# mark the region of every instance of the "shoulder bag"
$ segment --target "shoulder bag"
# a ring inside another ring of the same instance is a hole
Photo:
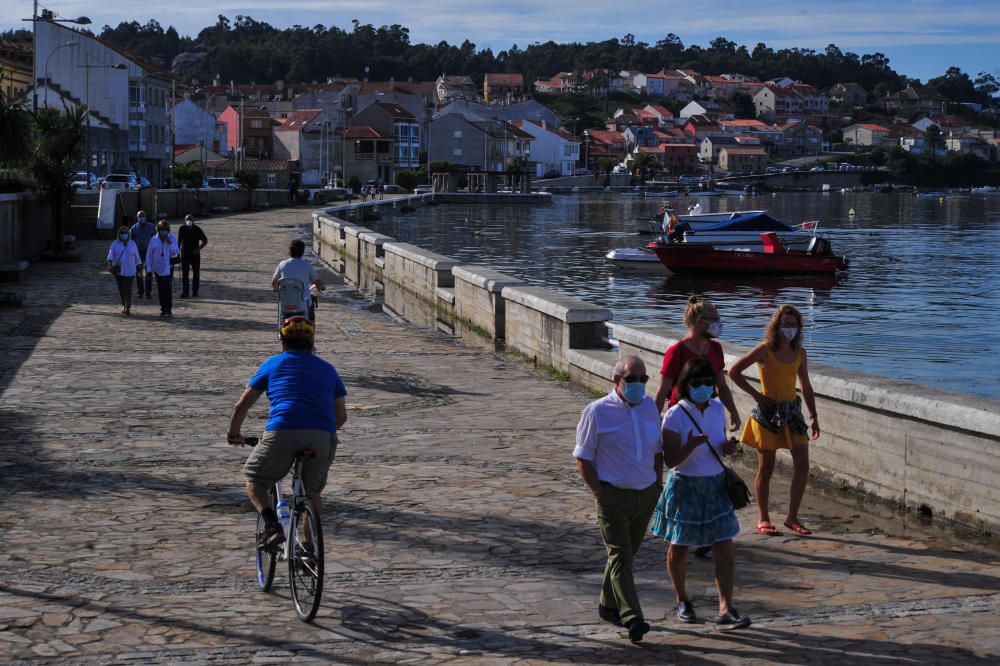
[[[724,473],[723,481],[726,492],[733,504],[735,510],[739,510],[744,508],[750,504],[752,498],[747,485],[737,473],[730,467],[725,465],[716,451],[709,441],[706,444],[723,469]],[[700,434],[704,434],[701,428],[691,415],[682,405],[678,405],[696,427]]]
[[[121,263],[127,250],[127,244],[123,244],[123,251],[119,256],[117,262],[114,262],[109,266],[108,271],[113,275],[119,275],[121,271]]]

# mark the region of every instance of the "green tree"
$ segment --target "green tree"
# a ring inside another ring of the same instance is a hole
[[[4,87],[0,86],[0,167],[16,168],[24,165],[29,154],[31,133],[31,116],[21,100],[10,100],[3,92]],[[0,66],[0,81],[4,81],[4,71]]]
[[[416,172],[411,170],[401,170],[395,173],[394,183],[410,191],[414,190],[419,182],[419,178]]]
[[[927,127],[924,133],[924,143],[928,154],[935,155],[937,151],[945,148],[946,143],[943,135],[940,129],[937,125],[932,124]]]
[[[200,165],[193,163],[187,164],[175,164],[173,167],[173,177],[175,182],[175,186],[183,184],[192,187],[201,187],[203,180],[203,174]]]
[[[633,158],[631,165],[632,174],[642,183],[646,181],[652,173],[659,170],[660,164],[653,154],[646,152],[638,152]]]
[[[248,190],[252,196],[253,191],[259,187],[260,175],[258,172],[245,170],[238,170],[233,173],[233,178],[239,183],[241,188]]]
[[[86,135],[86,124],[89,111],[84,105],[66,109],[61,112],[52,108],[41,108],[35,116],[36,135],[29,163],[29,168],[36,192],[41,200],[50,204],[52,220],[50,249],[56,257],[62,256],[64,247],[64,222],[66,210],[72,194],[71,181],[73,172],[71,167],[81,159]]]

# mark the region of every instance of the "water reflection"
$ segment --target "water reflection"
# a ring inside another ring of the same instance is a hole
[[[1000,398],[1000,293],[996,280],[1000,270],[1000,197],[958,197],[937,201],[898,194],[835,193],[773,194],[755,197],[726,196],[699,200],[705,212],[763,209],[789,223],[819,219],[821,230],[830,236],[836,253],[850,256],[851,268],[839,277],[744,278],[620,274],[603,262],[609,248],[643,245],[649,239],[634,233],[633,219],[653,216],[662,201],[624,198],[611,194],[557,195],[550,206],[447,205],[421,208],[416,213],[394,213],[371,225],[381,232],[466,262],[480,264],[613,309],[616,323],[658,323],[680,327],[687,298],[692,292],[715,300],[726,322],[726,340],[746,347],[756,343],[776,306],[788,302],[800,307],[806,320],[806,343],[812,361],[963,392]],[[671,202],[682,211],[695,200],[682,198]]]

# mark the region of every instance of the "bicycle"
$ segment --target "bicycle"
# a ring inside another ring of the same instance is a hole
[[[311,500],[307,497],[301,477],[301,469],[303,461],[316,456],[311,450],[304,450],[295,457],[291,472],[292,498],[289,524],[282,527],[286,530],[286,542],[276,547],[261,546],[261,537],[267,527],[262,516],[258,515],[256,527],[256,557],[257,579],[261,591],[270,592],[278,560],[286,560],[289,566],[288,574],[292,600],[298,617],[307,623],[313,620],[318,611],[322,593],[324,574],[324,554],[321,524]],[[282,498],[280,480],[267,492],[271,503],[276,509]],[[255,446],[260,438],[247,437],[243,440],[250,446]]]

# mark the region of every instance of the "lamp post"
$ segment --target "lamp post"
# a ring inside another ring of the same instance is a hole
[[[341,177],[342,181],[341,185],[346,188],[346,146],[348,125],[350,121],[350,115],[353,111],[353,107],[350,107],[344,110],[344,116],[342,126],[342,168]]]
[[[45,91],[44,104],[47,108],[47,94],[50,83],[48,66],[52,56],[59,50],[65,47],[74,47],[79,45],[79,41],[70,41],[58,46],[50,52],[46,59],[44,71],[46,86]],[[36,96],[36,106],[35,110],[37,111],[37,93]]]
[[[127,66],[121,62],[114,65],[108,65],[104,64],[94,65],[90,64],[78,65],[78,68],[84,68],[86,73],[85,78],[87,117],[86,148],[87,172],[90,173],[92,156],[91,149],[91,123],[92,111],[90,105],[90,101],[89,74],[90,70],[96,68],[105,69],[126,70]]]
[[[38,108],[37,81],[38,43],[37,26],[39,19],[54,22],[74,23],[80,25],[87,25],[92,22],[89,17],[81,16],[73,19],[57,18],[50,10],[42,10],[42,16],[39,15],[38,0],[33,0],[33,13],[31,19],[21,19],[24,21],[32,21],[32,34],[33,38],[32,45],[33,73],[32,92],[33,102],[32,106],[33,112],[37,114]]]
[[[577,124],[581,118],[578,117],[574,119],[573,130],[573,134],[574,142],[577,142],[577,154],[573,169],[574,175],[579,163],[580,154],[579,151],[579,145],[577,141]]]
[[[216,122],[214,114],[209,110],[210,102],[218,93],[212,93],[207,96],[205,104],[205,109],[206,115],[211,116],[212,120],[205,123],[205,127],[203,133],[203,139],[201,147],[202,175],[203,179],[207,176],[207,150],[206,145],[208,137],[208,131],[210,124],[214,130]],[[239,120],[242,124],[242,115]],[[234,159],[234,170],[235,168],[235,157]]]

